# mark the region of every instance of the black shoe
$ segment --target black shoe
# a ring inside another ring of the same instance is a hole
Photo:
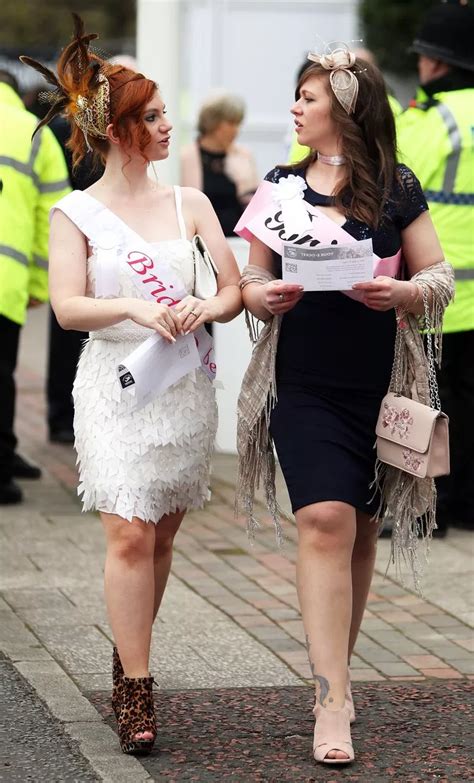
[[[41,469],[37,466],[29,462],[19,454],[15,453],[13,459],[13,472],[12,474],[14,478],[35,480],[40,478],[42,474]]]
[[[0,483],[0,505],[4,505],[20,503],[23,499],[23,494],[21,489],[15,481],[11,480],[4,483]]]
[[[54,442],[64,444],[73,444],[75,439],[73,429],[63,428],[64,429],[51,430],[49,436],[50,442]]]

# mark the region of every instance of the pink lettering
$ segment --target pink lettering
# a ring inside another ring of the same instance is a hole
[[[161,287],[156,289],[151,292],[151,296],[155,297],[156,298],[158,294],[163,293],[161,292],[166,291],[166,286],[160,281],[158,280],[156,281],[159,285]],[[143,281],[144,283],[147,281]]]
[[[213,362],[212,361],[209,365],[209,367],[210,371],[214,374],[216,374],[216,364]]]
[[[167,305],[171,307],[179,303],[179,299],[176,300],[171,297],[167,296],[164,296],[159,298],[155,297],[158,303]]]
[[[148,256],[144,254],[140,254],[139,251],[131,251],[128,255],[129,261],[127,262],[134,270],[136,272],[141,275],[145,274],[147,270],[154,268],[154,263],[152,259]],[[141,269],[136,267],[136,265],[141,265]],[[137,258],[132,258],[137,255],[140,256]],[[150,263],[146,263],[147,260]]]

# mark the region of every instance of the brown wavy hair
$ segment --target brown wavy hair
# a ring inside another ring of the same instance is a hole
[[[310,77],[317,76],[324,79],[331,99],[331,116],[339,131],[342,144],[342,153],[346,159],[346,176],[334,193],[336,207],[347,217],[351,216],[375,228],[380,224],[385,204],[389,198],[397,178],[396,137],[395,123],[382,74],[377,67],[357,57],[352,69],[360,85],[354,113],[348,115],[337,100],[329,84],[329,72],[318,63],[311,64],[301,73],[294,98],[299,99],[302,86]],[[297,167],[306,168],[316,159],[316,150],[312,150],[309,154]]]

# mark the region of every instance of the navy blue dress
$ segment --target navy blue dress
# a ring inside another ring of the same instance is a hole
[[[378,503],[369,487],[374,477],[375,451],[375,427],[381,402],[388,389],[392,365],[396,326],[394,310],[383,312],[375,311],[339,292],[308,292],[282,319],[276,364],[278,401],[271,418],[271,432],[290,496],[293,512],[309,504],[329,500],[346,502],[357,509],[371,514],[375,513]],[[394,256],[401,248],[401,232],[428,207],[420,185],[412,171],[403,165],[398,165],[399,179],[384,209],[384,218],[376,230],[350,217],[342,227],[357,240],[372,238],[374,252],[381,257]],[[311,205],[326,206],[334,203],[332,198],[315,192],[308,186],[304,197]],[[296,167],[291,169],[275,168],[265,178],[275,183],[290,173],[305,177],[305,171]],[[274,254],[276,276],[281,278],[281,257]]]

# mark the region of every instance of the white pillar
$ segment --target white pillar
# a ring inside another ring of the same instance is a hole
[[[181,0],[137,0],[137,58],[140,70],[148,77],[156,81],[166,105],[168,116],[173,125],[172,137],[169,158],[157,165],[157,172],[160,180],[173,184],[179,184],[179,157],[180,135],[179,110],[180,76]]]

